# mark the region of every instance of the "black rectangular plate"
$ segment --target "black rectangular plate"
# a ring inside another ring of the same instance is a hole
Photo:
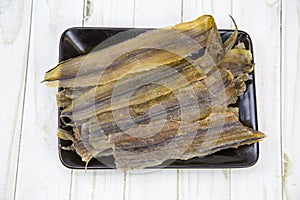
[[[220,151],[202,158],[194,158],[186,161],[178,160],[163,168],[235,168],[248,167],[253,165],[258,161],[259,150],[258,143],[250,145],[242,146],[236,149],[228,149]],[[78,56],[88,53],[103,41],[112,36],[121,32],[129,30],[128,28],[91,28],[79,27],[77,28],[71,28],[66,30],[61,37],[59,49],[59,61],[63,61]],[[238,102],[240,114],[240,121],[245,125],[257,130],[257,118],[256,109],[255,88],[254,73],[250,73],[250,77],[252,81],[248,84],[248,88],[244,95],[240,97]],[[71,151],[66,151],[59,148],[59,157],[64,166],[74,169],[85,169],[85,164],[75,152]],[[237,41],[244,42],[247,49],[251,50],[253,55],[253,49],[250,37],[246,32],[239,31]],[[88,169],[108,169],[108,167],[96,159],[92,159],[88,165]],[[234,31],[231,30],[219,30],[223,41]],[[150,29],[132,29],[130,37],[133,37]],[[66,146],[71,144],[70,141],[58,140],[59,145]],[[111,156],[106,159],[112,163],[114,158]],[[60,120],[58,126],[62,126]]]

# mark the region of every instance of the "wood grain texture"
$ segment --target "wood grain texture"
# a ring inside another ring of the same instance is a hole
[[[31,28],[29,60],[24,109],[24,117],[23,121],[19,164],[16,191],[16,199],[68,199],[69,197],[71,175],[69,170],[64,167],[60,163],[57,152],[58,151],[57,138],[55,134],[57,129],[57,111],[55,99],[56,89],[50,89],[40,82],[43,78],[45,71],[56,64],[58,59],[58,48],[60,36],[63,31],[71,26],[80,25],[82,17],[82,2],[76,1],[69,0],[65,1],[35,1],[33,4],[33,15]],[[71,4],[73,9],[67,9]]]
[[[179,191],[180,199],[184,200],[205,199],[230,199],[230,169],[218,170],[180,170],[179,185]],[[190,1],[183,1],[183,20],[186,21],[194,19],[204,14],[208,14],[213,15],[216,21],[218,28],[227,28],[227,29],[231,27],[231,20],[229,16],[232,11],[232,6],[231,1],[226,0],[221,3],[217,0],[209,1],[204,1],[192,0]]]
[[[172,200],[178,198],[178,177],[176,169],[169,169],[167,170],[145,170],[139,171],[135,173],[131,173],[127,174],[126,181],[125,200],[142,200],[163,199]],[[162,27],[176,24],[181,22],[181,0],[166,0],[162,1],[156,0],[151,1],[143,0],[135,0],[134,21],[134,27]]]
[[[177,181],[178,179],[177,170],[173,169],[167,170],[143,170],[138,172],[132,173],[127,174],[126,182],[125,199],[135,200],[162,199],[178,199],[178,190]],[[168,0],[162,1],[156,0],[152,1],[142,0],[135,0],[134,13],[134,27],[147,27],[152,28],[157,27],[161,27],[173,25],[181,22],[181,0]]]
[[[127,174],[126,184],[125,199],[132,200],[150,200],[154,199],[165,200],[173,200],[178,199],[177,188],[177,175],[176,170],[172,169],[155,169],[153,170],[144,170]]]
[[[134,26],[137,27],[161,27],[173,25],[181,22],[182,14],[181,12],[182,2],[181,0],[163,0],[165,1],[157,0],[148,1],[146,0],[135,0],[134,21]]]
[[[245,198],[245,193],[248,199],[268,199],[272,200],[281,199],[282,195],[281,168],[281,157],[280,104],[280,51],[280,1],[272,1],[268,0],[260,1],[244,0],[246,1],[233,1],[233,15],[240,29],[248,32],[252,39],[254,50],[256,85],[256,91],[258,115],[258,124],[259,130],[269,135],[260,145],[260,157],[258,163],[253,167],[245,169],[236,169],[231,171],[231,199],[234,200]]]
[[[96,171],[97,170],[92,170],[87,172],[81,171],[74,171],[72,179],[72,189],[70,197],[73,200],[91,199],[91,200],[96,199],[114,200],[119,199],[123,199],[124,193],[124,180],[123,182],[124,174],[118,171],[112,170],[102,170]]]
[[[184,200],[212,199],[225,200],[230,199],[230,172],[228,169],[218,170],[201,169],[195,170],[187,169],[185,170],[180,170],[179,187],[179,199]]]
[[[124,199],[125,190],[124,192],[125,185],[125,174],[119,171],[113,170],[109,170],[89,171],[87,172],[74,170],[72,178],[72,182],[71,195],[72,199],[103,199],[107,200]],[[133,27],[133,15],[134,1],[120,1],[116,0],[106,1],[95,1],[85,0],[83,22],[83,26],[96,27]]]
[[[176,183],[177,177],[176,170],[170,170],[169,172],[161,171],[149,174],[144,172],[139,174],[134,174],[132,173],[126,174],[115,171],[88,172],[88,177],[84,172],[78,171],[74,172],[72,184],[72,197],[79,196],[83,192],[80,188],[85,188],[85,192],[88,197],[107,199],[162,199],[159,197],[168,197],[166,196],[176,197]],[[84,17],[85,21],[84,26],[124,27],[131,27],[135,26],[135,19],[144,20],[143,24],[140,23],[139,26],[148,25],[148,27],[152,27],[160,21],[156,19],[150,24],[151,20],[145,18],[152,16],[142,15],[149,6],[146,1],[122,1],[122,2],[115,0],[112,1],[95,1],[89,4],[93,6],[93,14],[87,17]],[[165,16],[169,17],[168,25],[176,23],[180,20],[180,10],[177,11],[178,17],[175,19],[166,15],[171,13],[165,13]],[[171,2],[165,2],[160,5],[165,5]],[[138,11],[133,9],[139,7]],[[85,10],[90,10],[90,8],[85,8]],[[174,187],[169,187],[170,183]],[[180,9],[180,3],[177,8]],[[162,192],[155,192],[158,190]],[[157,181],[159,177],[159,183]]]
[[[132,27],[133,25],[134,17],[133,12],[134,14],[134,0],[128,0],[124,1],[116,0],[105,1],[89,0],[85,0],[84,17],[84,25],[87,26],[93,26],[100,27],[98,26],[107,27]]]
[[[230,15],[232,15],[232,0],[223,0],[221,4],[220,1],[216,0],[207,1],[191,0],[184,0],[183,3],[182,7],[183,11],[183,20],[186,21],[192,20],[202,15],[207,14],[212,15],[214,18],[216,22],[219,29],[227,29],[231,27],[232,26],[232,22],[229,16]]]
[[[219,1],[179,0],[152,1],[140,0],[112,0],[108,1],[84,0],[54,0],[33,1],[33,17],[30,23],[31,7],[31,0],[3,0],[0,5],[0,39],[1,61],[0,74],[4,75],[0,81],[0,88],[2,95],[0,107],[1,111],[0,118],[1,151],[0,156],[0,199],[35,199],[103,199],[108,200],[131,199],[172,199],[192,200],[197,199],[273,199],[299,199],[300,184],[299,177],[300,160],[298,154],[300,148],[297,143],[300,139],[297,124],[300,120],[299,110],[300,90],[300,68],[299,64],[300,48],[300,8],[298,0],[246,0],[242,1],[232,0]],[[71,26],[142,27],[160,27],[194,19],[203,14],[213,14],[219,28],[232,28],[232,23],[228,15],[232,14],[241,30],[248,32],[252,39],[254,48],[256,84],[259,129],[269,136],[260,146],[260,159],[256,165],[248,169],[218,170],[160,170],[147,173],[146,169],[140,173],[124,173],[114,170],[84,171],[68,170],[60,164],[57,152],[57,139],[55,135],[57,124],[57,109],[55,103],[56,89],[49,89],[40,83],[46,70],[57,63],[59,39],[62,32]],[[282,20],[280,20],[281,4],[282,2]]]
[[[300,158],[299,156],[300,148],[299,144],[300,138],[298,125],[300,121],[300,108],[299,104],[300,100],[300,4],[298,0],[291,1],[283,0],[283,10],[282,8],[283,17],[282,22],[284,22],[282,29],[283,33],[282,44],[282,54],[283,58],[282,65],[282,117],[283,149],[283,192],[285,200],[295,200],[300,198]]]
[[[0,117],[0,145],[1,149],[0,158],[0,199],[13,199],[14,195],[19,149],[19,143],[21,128],[21,123],[23,112],[22,110],[24,98],[24,92],[26,72],[28,57],[28,47],[30,24],[30,18],[31,2],[21,0],[11,1],[7,0],[5,1],[1,1],[0,10],[0,49],[1,57],[0,72],[1,76],[0,83],[1,99],[0,108],[1,112]]]

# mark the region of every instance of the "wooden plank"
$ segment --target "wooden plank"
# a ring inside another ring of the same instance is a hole
[[[211,170],[207,169],[201,170],[202,169],[194,170],[189,169],[187,170],[180,170],[179,185],[179,199],[184,200],[210,199],[215,199],[222,200],[229,199],[229,194],[230,172],[228,169]]]
[[[128,173],[127,178],[126,184],[125,199],[139,199],[143,200],[164,199],[170,199],[174,200],[178,198],[177,189],[177,175],[176,170],[172,169],[162,169],[160,170],[143,170],[141,171]]]
[[[230,15],[232,15],[232,0],[224,0],[221,2],[217,0],[206,1],[192,0],[184,0],[183,3],[183,20],[186,21],[192,20],[202,15],[207,14],[211,15],[214,17],[219,29],[227,29],[231,27],[232,26],[232,22],[229,16]]]
[[[114,170],[93,170],[86,172],[82,171],[74,170],[72,178],[72,184],[71,199],[77,200],[88,199],[103,199],[108,200],[123,199],[124,193],[124,173]]]
[[[134,8],[134,0],[129,0],[123,1],[117,0],[103,1],[99,1],[85,0],[85,7],[84,16],[85,26],[89,26],[116,27],[132,27],[133,25],[134,15],[133,16]]]
[[[181,8],[182,4],[181,0],[163,0],[165,1],[157,0],[148,1],[146,0],[135,0],[134,21],[134,26],[137,27],[161,27],[173,25],[181,22]]]
[[[207,169],[203,170],[194,170],[180,170],[179,183],[179,191],[180,199],[186,200],[203,199],[229,199],[230,174],[230,170],[226,169],[220,170],[211,170]],[[227,28],[227,29],[231,27],[231,21],[229,16],[232,12],[232,5],[230,0],[222,1],[222,3],[216,0],[210,1],[186,0],[183,3],[183,20],[186,21],[194,19],[204,14],[210,14],[215,18],[218,28]]]
[[[115,170],[108,170],[90,171],[86,172],[77,170],[73,172],[72,180],[72,184],[71,195],[72,199],[106,199],[108,200],[123,199],[124,195],[124,190],[125,184],[124,177],[127,176],[123,173]],[[84,14],[84,21],[83,25],[91,27],[95,26],[98,27],[133,27],[133,14],[134,2],[133,0],[127,1],[112,0],[110,1],[91,1],[87,0],[89,1],[85,1]]]
[[[299,129],[297,125],[300,121],[300,108],[299,104],[300,100],[300,57],[299,59],[300,51],[300,14],[299,16],[300,8],[299,1],[289,1],[283,0],[283,18],[282,20],[283,24],[282,35],[283,33],[282,44],[283,49],[282,52],[282,105],[282,123],[283,127],[282,131],[283,145],[283,194],[284,200],[294,200],[299,199],[300,193],[300,156],[299,158],[300,147],[298,143],[300,140]]]
[[[65,168],[60,162],[57,151],[58,151],[56,132],[57,128],[57,111],[55,99],[55,94],[58,89],[51,89],[40,83],[43,78],[45,72],[51,67],[57,64],[58,56],[58,48],[60,36],[64,30],[70,27],[80,25],[82,21],[82,2],[69,0],[63,1],[35,1],[33,5],[33,15],[30,47],[28,72],[25,99],[23,124],[22,129],[21,146],[17,181],[16,192],[16,199],[69,199],[71,171]],[[72,4],[72,9],[69,8]]]
[[[125,195],[125,199],[139,199],[143,200],[158,199],[174,199],[178,198],[177,189],[177,170],[173,169],[167,170],[140,170],[142,171],[128,173],[126,177]],[[166,0],[162,1],[156,0],[151,1],[143,0],[135,0],[134,21],[134,27],[161,27],[166,26],[173,25],[181,21],[181,0]]]
[[[258,124],[259,130],[270,136],[260,144],[260,158],[257,164],[251,168],[232,170],[231,175],[231,199],[244,199],[245,195],[250,199],[273,199],[271,200],[281,199],[282,195],[281,168],[281,158],[280,103],[280,49],[280,1],[269,0],[259,1],[246,0],[242,2],[238,1],[234,1],[233,8],[233,15],[240,29],[249,33],[253,41],[255,64],[256,88],[258,115]]]
[[[1,74],[0,84],[1,98],[0,108],[1,112],[0,117],[0,145],[1,149],[0,158],[0,199],[13,199],[14,195],[18,157],[19,143],[21,127],[22,110],[24,97],[25,80],[28,56],[28,45],[30,25],[30,15],[31,5],[30,1],[23,2],[18,0],[14,1],[5,0],[7,1],[1,1],[0,12],[0,38],[1,60],[0,74]]]

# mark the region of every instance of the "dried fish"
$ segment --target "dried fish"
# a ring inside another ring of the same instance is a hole
[[[91,87],[78,87],[76,88],[64,88],[57,93],[56,95],[57,105],[60,108],[64,108],[72,106],[73,100],[79,97],[92,89]]]
[[[127,129],[137,124],[143,124],[148,123],[152,120],[155,120],[165,118],[169,120],[181,120],[182,116],[186,121],[193,121],[207,117],[212,111],[214,106],[226,106],[236,102],[237,98],[237,92],[233,81],[233,77],[229,71],[225,70],[219,70],[207,78],[205,82],[198,81],[187,87],[174,91],[170,94],[133,106],[129,107],[129,111],[125,108],[115,111],[115,113],[111,112],[101,113],[96,118],[91,118],[90,129],[91,131],[96,132],[100,127],[105,134],[109,134]],[[164,110],[159,109],[150,113],[149,112],[153,105],[157,105],[158,103]],[[198,113],[194,114],[190,114],[193,109],[197,109]],[[178,102],[178,96],[182,100]],[[190,95],[193,90],[194,96]],[[121,125],[122,130],[120,128]]]
[[[122,145],[116,145],[114,148],[114,155],[117,168],[125,170],[136,169],[151,167],[162,164],[164,161],[172,159],[178,159],[187,160],[194,157],[202,157],[227,148],[236,148],[241,145],[250,144],[262,140],[265,136],[264,134],[253,130],[242,125],[234,114],[229,111],[222,111],[213,113],[207,118],[204,120],[199,121],[198,127],[197,131],[189,132],[187,128],[183,128],[182,131],[176,129],[176,124],[174,129],[167,128],[161,132],[160,137],[168,137],[166,138],[158,138],[158,144],[147,144],[146,140],[141,141],[144,146],[137,148],[131,148],[132,143],[125,147]],[[176,135],[169,137],[172,132]],[[190,127],[187,124],[186,127]]]
[[[235,148],[262,140],[266,135],[245,126],[240,122],[238,116],[239,112],[237,107],[231,107],[246,90],[249,73],[253,72],[252,55],[245,47],[243,43],[239,43],[235,46],[238,30],[234,19],[235,30],[223,44],[216,25],[212,16],[204,15],[193,21],[161,29],[153,30],[142,33],[133,38],[60,63],[54,68],[46,72],[44,80],[50,86],[62,87],[57,96],[57,106],[61,108],[60,118],[63,123],[57,134],[60,139],[72,141],[72,145],[67,147],[63,146],[62,149],[75,151],[87,165],[92,158],[101,158],[105,156],[113,156],[117,168],[122,170],[139,169],[156,166],[174,159],[188,160],[194,157],[202,157],[227,148]],[[72,131],[65,131],[64,127],[72,128]]]
[[[73,142],[71,146],[65,147],[61,146],[62,149],[65,150],[69,150],[76,151],[76,152],[82,159],[82,161],[88,163],[93,156],[89,150],[87,150],[87,149],[83,143],[80,139],[81,138],[76,138],[69,132],[62,129],[59,129],[57,133],[58,138],[59,138],[63,140],[69,140]]]
[[[80,107],[80,104],[77,105],[78,101],[84,102],[88,101],[84,95],[84,100],[80,99],[74,101],[73,106],[67,108],[62,111],[62,116],[67,116],[74,119],[79,121],[95,116],[95,114],[99,114],[105,112],[118,109],[125,107],[142,103],[166,94],[190,84],[190,83],[201,79],[206,76],[193,66],[188,66],[180,73],[168,67],[161,67],[159,71],[169,71],[169,73],[173,73],[169,76],[159,77],[159,80],[153,81],[151,83],[145,82],[146,81],[139,78],[137,82],[136,79],[130,80],[120,81],[120,84],[115,85],[113,93],[109,97],[94,103],[90,106],[84,107],[83,109],[79,109],[76,107]],[[124,90],[124,86],[128,85],[126,86],[132,86],[129,91]],[[159,75],[160,73],[153,72]],[[72,116],[70,113],[71,110]]]
[[[88,131],[88,126],[87,124],[83,124],[81,132],[79,138],[74,137],[71,133],[62,129],[59,129],[57,133],[58,138],[62,139],[63,140],[69,140],[73,142],[72,145],[66,147],[60,146],[64,150],[68,150],[75,151],[82,159],[82,161],[88,163],[93,157],[106,156],[111,155],[112,153],[112,145],[107,144],[104,148],[103,144],[101,149],[97,149],[93,148],[86,139],[85,134],[90,134],[86,132]]]
[[[188,23],[184,23],[171,27],[149,31],[127,41],[116,44],[104,49],[60,63],[60,64],[46,73],[44,81],[54,81],[59,80],[61,81],[53,84],[55,86],[59,86],[63,87],[74,86],[74,78],[76,78],[77,84],[81,84],[78,77],[83,76],[82,81],[87,78],[89,78],[88,83],[82,83],[83,86],[103,84],[121,77],[130,71],[135,72],[141,71],[142,69],[149,70],[149,66],[151,68],[156,67],[155,62],[167,64],[178,59],[173,53],[167,54],[170,52],[174,52],[181,57],[186,57],[186,55],[199,49],[205,41],[210,30],[214,25],[214,19],[210,16],[206,15]],[[141,67],[139,62],[144,59],[148,61],[142,63],[146,65]],[[123,61],[130,60],[129,66],[125,66],[127,62],[123,63]],[[103,71],[109,69],[109,73],[102,73]],[[101,72],[101,80],[99,80],[99,73],[94,72]],[[116,77],[112,79],[112,71]],[[81,67],[85,70],[81,72]],[[96,73],[97,77],[93,78]],[[139,50],[139,54],[135,53]],[[121,71],[125,69],[125,72]]]
[[[247,73],[246,74],[253,72],[252,56],[251,51],[245,49],[244,43],[240,43],[232,49],[228,51],[222,60],[218,65],[219,68],[224,68],[230,70],[231,72],[235,77],[241,74]]]
[[[224,44],[222,42],[216,26],[211,16],[206,15],[188,23],[182,23],[176,26],[164,29],[149,31],[134,38],[106,48],[99,51],[75,58],[69,60],[61,63],[56,67],[46,73],[44,80],[49,82],[48,86],[73,87],[78,87],[105,84],[118,79],[130,73],[145,71],[155,68],[163,64],[168,64],[177,61],[202,48],[206,47],[205,53],[201,67],[208,70],[211,65],[219,62],[220,60],[233,45],[237,34],[237,28]]]
[[[62,90],[56,94],[57,107],[62,108],[64,108],[71,105],[72,103],[72,99],[67,96],[67,94],[68,90],[66,89],[64,89]]]
[[[195,63],[200,65],[199,60],[203,60],[203,57],[190,62],[183,60],[179,62],[175,62],[172,67],[174,67],[183,71],[180,75],[172,68],[162,66],[154,70],[146,71],[141,75],[137,73],[134,79],[131,74],[120,79],[120,83],[117,81],[110,84],[106,84],[103,86],[99,86],[92,89],[74,101],[72,105],[69,106],[62,111],[62,116],[71,118],[74,116],[79,121],[110,110],[114,110],[123,107],[137,104],[160,96],[182,87],[196,80],[199,80],[205,77],[205,76],[198,67],[195,67]],[[132,97],[130,91],[133,91],[136,90],[136,96]],[[110,98],[114,91],[113,103]],[[210,70],[211,72],[214,68],[210,66]],[[176,67],[176,63],[181,65]],[[128,102],[129,97],[131,97],[130,102]],[[153,82],[150,84],[147,82]],[[158,79],[158,81],[153,81]],[[123,95],[119,95],[123,93]]]
[[[68,106],[70,107],[65,108],[63,112],[71,112],[74,110],[81,110],[87,107],[94,105],[102,100],[109,99],[112,95],[117,96],[133,91],[137,88],[137,85],[142,86],[158,80],[168,76],[173,75],[184,70],[185,68],[190,67],[191,63],[184,59],[181,60],[173,63],[169,65],[163,66],[156,69],[151,70],[144,72],[126,75],[122,79],[114,81],[109,84],[102,85],[95,87],[83,94],[78,98],[74,99],[73,105]],[[198,70],[199,76],[203,76],[200,70]],[[118,91],[115,90],[116,85],[118,87]],[[95,101],[89,101],[94,100]]]

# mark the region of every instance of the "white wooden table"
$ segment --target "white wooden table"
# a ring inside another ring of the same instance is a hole
[[[246,199],[263,200],[291,199],[295,200],[300,199],[300,127],[300,54],[300,2],[296,0],[185,0],[53,0],[0,0],[0,48],[1,52],[0,83],[1,98],[0,109],[0,200],[17,199],[64,199],[144,200],[160,199],[164,200],[227,199],[237,200]],[[260,160],[254,167],[244,169],[202,170],[162,170],[150,173],[128,174],[112,170],[84,171],[71,170],[63,167],[58,158],[56,133],[57,121],[57,109],[55,103],[56,89],[47,88],[39,82],[43,79],[44,72],[57,63],[59,38],[65,29],[75,26],[150,27],[161,27],[193,19],[205,13],[214,15],[219,28],[233,28],[228,14],[233,15],[240,29],[249,33],[253,40],[256,65],[255,72],[256,77],[259,129],[270,136],[260,144]]]

